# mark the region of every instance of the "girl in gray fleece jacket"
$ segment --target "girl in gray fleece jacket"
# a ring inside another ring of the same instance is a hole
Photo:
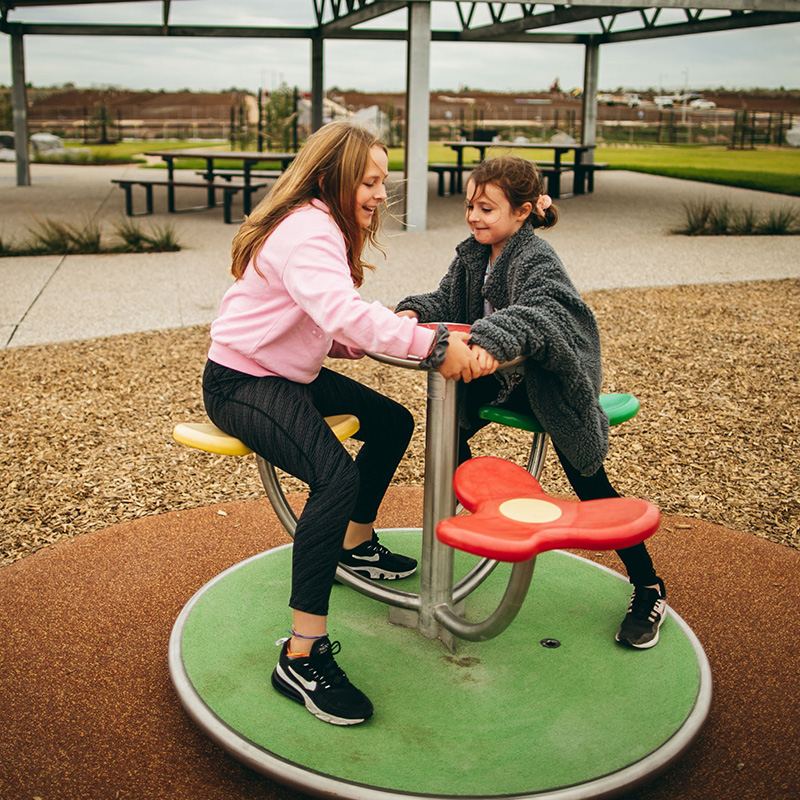
[[[461,416],[459,463],[471,457],[468,441],[486,422],[478,417],[478,408],[489,403],[536,416],[550,436],[569,481],[581,501],[618,496],[602,467],[608,448],[608,419],[599,403],[602,374],[599,330],[593,314],[580,296],[552,247],[534,233],[537,227],[550,228],[559,217],[550,197],[543,193],[542,177],[536,165],[521,158],[503,157],[482,161],[467,181],[466,219],[473,235],[457,246],[455,257],[436,291],[404,298],[396,307],[397,314],[416,317],[422,322],[444,321],[470,324],[470,343],[485,376],[461,386]],[[628,611],[615,639],[640,650],[655,646],[665,614],[664,583],[656,574],[645,543],[618,551],[635,588]],[[500,363],[524,357],[524,370],[496,372]]]

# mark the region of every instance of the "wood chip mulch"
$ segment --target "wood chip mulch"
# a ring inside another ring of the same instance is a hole
[[[585,296],[597,314],[604,340],[605,392],[631,392],[643,404],[638,417],[612,430],[611,451],[605,467],[620,493],[648,498],[668,514],[699,518],[800,549],[800,280],[793,280],[590,292]],[[0,353],[0,564],[8,564],[52,543],[120,522],[159,513],[264,495],[253,458],[220,457],[194,451],[173,442],[170,431],[177,421],[205,419],[199,384],[207,347],[208,325],[52,345],[8,349]],[[398,485],[421,484],[423,475],[425,385],[423,373],[386,366],[367,358],[356,362],[336,361],[331,366],[403,402],[418,419],[418,430],[395,478]],[[525,462],[530,435],[491,426],[480,433],[475,454],[492,454]],[[551,452],[542,480],[546,490],[562,495],[571,492]],[[287,489],[304,488],[288,480]]]

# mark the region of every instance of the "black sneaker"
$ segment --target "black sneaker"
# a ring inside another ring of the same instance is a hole
[[[418,561],[409,557],[393,553],[379,543],[377,536],[374,532],[371,539],[350,550],[341,550],[340,563],[358,574],[371,579],[378,579],[393,580],[408,577],[416,571]]]
[[[344,672],[332,657],[340,651],[339,641],[331,643],[327,636],[314,641],[310,655],[290,659],[287,655],[289,640],[283,640],[278,664],[272,674],[271,683],[277,691],[302,705],[316,717],[331,724],[345,726],[361,723],[373,715],[373,707],[369,699],[348,680]]]
[[[637,649],[649,649],[657,644],[659,637],[659,630],[665,618],[666,607],[665,600],[665,588],[662,579],[657,579],[658,589],[649,588],[642,586],[635,586],[627,613],[615,637],[617,642],[623,643]]]

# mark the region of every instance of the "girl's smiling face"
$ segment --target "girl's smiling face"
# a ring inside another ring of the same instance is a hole
[[[369,228],[379,205],[384,202],[387,196],[385,181],[388,176],[388,157],[383,148],[378,145],[373,145],[370,149],[367,165],[363,176],[356,191],[355,206],[355,215],[359,225],[365,229]]]
[[[531,202],[526,202],[518,209],[513,209],[501,188],[492,183],[486,183],[477,188],[473,180],[469,178],[466,189],[466,221],[476,241],[491,246],[491,261],[495,260],[510,237],[517,232],[530,214],[532,209]]]

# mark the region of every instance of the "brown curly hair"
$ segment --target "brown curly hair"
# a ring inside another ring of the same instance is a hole
[[[545,194],[542,175],[536,164],[521,158],[512,156],[500,156],[482,161],[470,175],[469,179],[475,186],[477,197],[482,193],[482,187],[488,184],[493,184],[501,190],[513,209],[518,209],[528,201],[534,209],[527,219],[533,227],[550,228],[558,222],[558,210],[553,204],[540,216],[536,211],[536,205],[540,196]]]

